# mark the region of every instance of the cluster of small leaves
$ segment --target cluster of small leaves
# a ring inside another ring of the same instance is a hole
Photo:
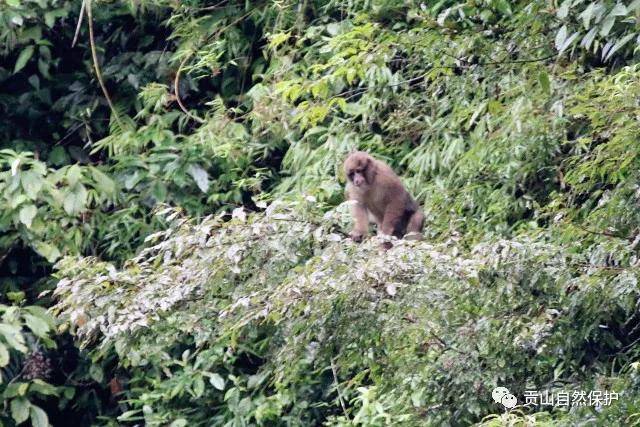
[[[55,348],[56,344],[52,339],[55,323],[53,317],[43,308],[36,306],[27,306],[23,307],[0,305],[0,390],[4,403],[3,407],[0,411],[0,419],[4,425],[20,425],[29,420],[33,427],[45,427],[49,425],[48,415],[38,404],[55,397],[62,407],[73,397],[74,388],[54,386],[46,381],[51,373],[51,365],[43,351]]]
[[[115,351],[129,378],[124,393],[129,409],[120,420],[143,420],[148,424],[194,424],[284,421],[305,425],[322,421],[334,424],[388,425],[392,420],[414,425],[452,421],[470,423],[499,410],[491,400],[491,390],[500,383],[520,392],[528,387],[538,389],[612,387],[605,354],[630,348],[636,336],[637,258],[625,244],[614,249],[619,262],[613,269],[571,248],[529,238],[488,241],[467,249],[455,237],[441,244],[398,240],[390,251],[380,253],[376,237],[359,246],[344,239],[341,231],[348,217],[345,204],[325,214],[311,198],[294,204],[274,203],[257,215],[236,210],[232,219],[210,218],[196,224],[172,211],[166,212],[174,224],[164,232],[149,237],[153,244],[120,268],[91,258],[66,258],[58,264],[60,281],[55,293],[60,298],[55,310],[97,360],[109,359]],[[638,381],[627,379],[620,400],[631,403],[638,401]],[[613,407],[598,415],[605,421]],[[576,412],[573,417],[589,416],[586,412]],[[633,361],[635,350],[624,359]]]
[[[90,166],[70,165],[53,170],[27,152],[18,153],[12,150],[0,150],[0,199],[4,208],[0,215],[0,229],[5,232],[0,241],[0,248],[7,250],[21,241],[30,245],[42,256],[51,262],[55,262],[63,252],[77,252],[83,249],[85,229],[82,225],[86,222],[82,215],[87,212],[90,207],[107,203],[115,198],[116,184],[98,168]],[[53,224],[49,222],[53,216],[61,219]]]
[[[639,178],[640,154],[638,147],[640,129],[637,119],[637,97],[640,90],[640,67],[630,66],[611,76],[604,76],[600,73],[594,73],[592,82],[569,101],[569,112],[575,122],[575,148],[572,155],[563,160],[560,170],[565,174],[561,182],[566,191],[547,207],[549,213],[553,212],[560,224],[582,221],[584,227],[632,241],[639,237],[640,219],[637,208],[640,196]]]
[[[577,0],[564,0],[557,9],[556,14],[563,24],[556,34],[555,45],[560,53],[569,50],[577,51],[584,50],[592,54],[599,56],[601,61],[606,62],[614,58],[620,58],[635,57],[640,43],[640,34],[638,30],[638,20],[640,16],[640,1],[625,2],[606,0],[589,1]]]

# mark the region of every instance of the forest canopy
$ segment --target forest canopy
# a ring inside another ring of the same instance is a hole
[[[303,1],[126,1],[4,0],[0,5],[0,341],[0,421],[4,425],[62,425],[71,417],[80,425],[576,425],[633,425],[640,420],[638,246],[640,242],[639,129],[640,70],[638,62],[640,1],[578,0]],[[426,215],[423,241],[400,240],[383,253],[375,236],[358,245],[347,238],[351,222],[344,196],[343,160],[353,150],[364,150],[393,167]],[[525,393],[532,390],[551,393],[607,392],[616,399],[591,405],[525,405]],[[507,387],[519,405],[508,409],[491,396],[496,387]]]

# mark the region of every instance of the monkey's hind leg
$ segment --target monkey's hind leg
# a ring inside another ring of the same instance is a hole
[[[379,224],[378,230],[378,234],[388,236],[402,237],[401,230],[403,223],[403,213],[396,209],[387,209],[385,213],[381,224]],[[382,244],[382,248],[386,250],[390,249],[393,246],[392,243],[387,241]]]
[[[407,224],[406,237],[407,240],[421,240],[423,236],[422,232],[424,225],[425,218],[423,213],[419,209],[410,217]]]

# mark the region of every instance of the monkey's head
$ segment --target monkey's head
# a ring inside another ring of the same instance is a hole
[[[344,162],[344,168],[347,178],[352,185],[358,188],[366,187],[374,183],[373,182],[375,177],[375,160],[365,152],[357,151],[350,154]]]

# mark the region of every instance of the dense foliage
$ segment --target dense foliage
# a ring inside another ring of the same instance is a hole
[[[0,359],[3,424],[57,424],[71,414],[87,425],[146,422],[151,425],[248,424],[413,425],[631,423],[638,422],[638,246],[640,242],[638,118],[640,71],[638,65],[640,1],[508,0],[239,2],[234,0],[136,1],[5,0],[0,6],[0,262]],[[356,247],[343,237],[348,228],[340,166],[346,154],[359,147],[390,163],[424,207],[427,219],[424,242],[403,242],[387,253],[378,253],[374,239]],[[522,396],[523,390],[616,390],[621,398],[609,407],[519,408],[505,415],[490,395],[497,384]]]

